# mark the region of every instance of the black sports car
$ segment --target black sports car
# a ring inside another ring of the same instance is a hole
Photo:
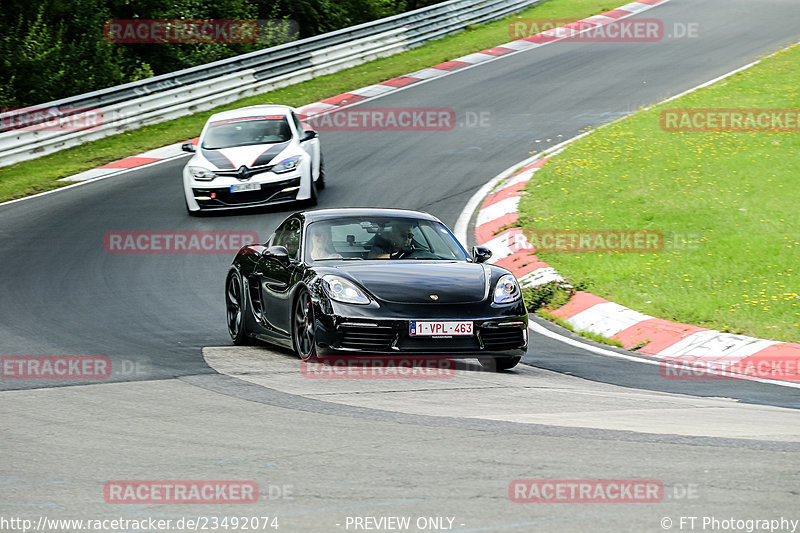
[[[315,210],[295,213],[283,221],[265,244],[244,246],[235,257],[226,279],[227,325],[234,344],[246,344],[254,338],[293,349],[303,360],[330,355],[385,356],[424,355],[479,359],[484,367],[501,370],[515,366],[527,349],[527,314],[516,278],[508,270],[486,263],[492,253],[486,248],[474,247],[472,258],[442,222],[427,213],[392,209],[350,208]]]

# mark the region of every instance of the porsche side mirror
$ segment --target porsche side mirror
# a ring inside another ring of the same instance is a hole
[[[289,257],[288,250],[283,246],[271,246],[264,251],[264,256],[275,260],[284,265],[289,265]]]
[[[190,142],[186,142],[181,145],[181,149],[186,152],[190,152],[192,153],[196,152],[196,149],[194,144]]]
[[[251,244],[243,247],[240,251],[240,253],[245,254],[252,254],[256,256],[262,255],[266,249],[263,245],[259,244]]]
[[[313,130],[305,130],[303,136],[300,140],[300,142],[308,141],[317,137],[317,132]]]
[[[473,251],[474,261],[477,263],[483,263],[492,257],[492,252],[489,248],[481,246],[474,246]]]

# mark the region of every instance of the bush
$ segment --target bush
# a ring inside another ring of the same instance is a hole
[[[529,312],[535,312],[542,308],[551,309],[555,309],[564,305],[570,300],[575,292],[587,290],[591,284],[589,278],[581,278],[577,280],[572,280],[568,276],[562,281],[553,281],[534,287],[530,287],[522,289],[524,301]]]

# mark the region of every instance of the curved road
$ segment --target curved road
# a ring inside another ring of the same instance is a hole
[[[249,514],[279,513],[287,531],[343,531],[346,515],[458,515],[454,528],[460,531],[659,531],[662,516],[724,514],[742,518],[776,518],[796,510],[797,473],[783,468],[798,461],[797,412],[774,407],[742,406],[719,397],[784,407],[800,407],[799,390],[741,382],[663,382],[654,367],[608,358],[535,335],[516,384],[492,383],[490,396],[473,383],[467,386],[492,412],[474,416],[442,409],[438,417],[376,398],[369,407],[338,398],[327,400],[313,391],[276,388],[216,373],[203,356],[202,347],[228,347],[221,286],[231,255],[112,255],[103,250],[103,234],[113,230],[256,230],[264,240],[287,211],[277,210],[193,219],[184,213],[179,173],[183,158],[0,208],[0,291],[0,355],[108,355],[122,372],[100,385],[59,388],[76,382],[2,380],[4,449],[0,515],[87,517],[91,515],[172,516],[193,512],[240,514],[242,509],[104,505],[101,485],[111,479],[257,479],[262,489],[262,503]],[[329,180],[319,206],[386,206],[428,210],[452,227],[466,202],[487,180],[511,164],[582,131],[681,92],[799,40],[797,0],[673,0],[640,16],[663,19],[668,32],[676,24],[699,23],[699,38],[647,43],[554,43],[404,89],[366,104],[370,107],[451,107],[461,120],[468,113],[489,113],[489,127],[460,126],[449,132],[323,132],[322,140]],[[511,504],[505,492],[512,478],[661,478],[668,492],[664,504],[635,506]],[[564,416],[503,419],[504,406],[528,401],[553,415],[568,408],[547,400],[569,390],[578,395],[570,413],[597,413],[588,417]],[[737,418],[775,422],[775,433],[745,430],[730,421]],[[444,406],[472,399],[442,390],[429,399]],[[271,485],[291,485],[295,496],[270,499],[263,493]],[[690,405],[695,420],[678,424]],[[693,499],[678,493],[688,486],[697,490]],[[679,431],[658,421],[662,417],[682,426]],[[642,421],[625,429],[629,415]]]

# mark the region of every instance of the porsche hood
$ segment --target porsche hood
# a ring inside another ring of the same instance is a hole
[[[387,263],[378,269],[373,265],[348,263],[336,267],[344,272],[379,299],[390,302],[435,304],[436,303],[450,304],[479,302],[486,299],[488,290],[488,274],[482,265],[473,263],[451,262],[444,263],[425,261],[416,262],[410,260],[407,262]]]

